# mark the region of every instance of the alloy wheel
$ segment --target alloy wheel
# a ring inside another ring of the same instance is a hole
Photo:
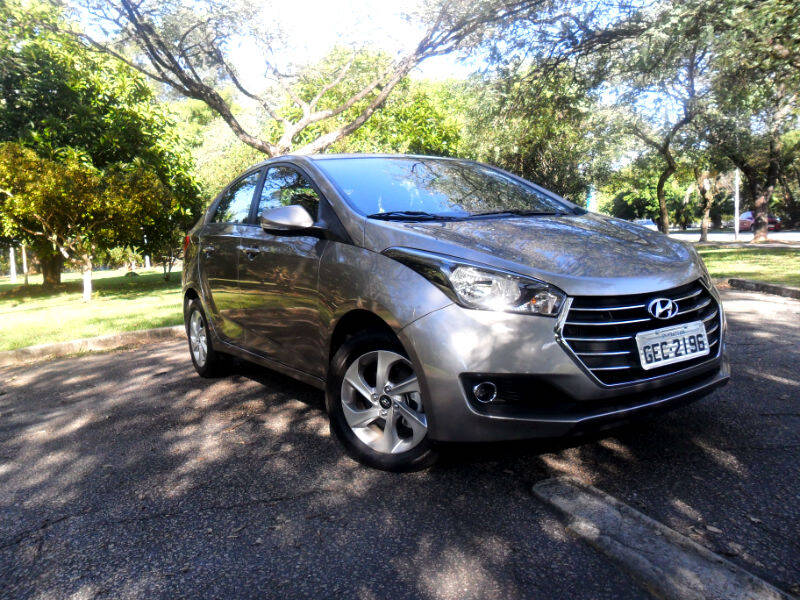
[[[203,367],[206,361],[208,348],[205,325],[201,314],[199,310],[194,310],[190,316],[189,329],[189,338],[191,351],[194,359],[199,367]]]
[[[360,440],[374,451],[387,454],[397,454],[411,450],[423,440],[427,433],[427,421],[422,402],[419,380],[410,361],[400,354],[385,350],[366,352],[354,360],[347,369],[342,382],[341,399],[344,416],[349,427]]]

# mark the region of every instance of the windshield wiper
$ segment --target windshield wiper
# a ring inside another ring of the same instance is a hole
[[[388,211],[367,215],[367,218],[383,220],[439,220],[448,221],[456,219],[457,217],[451,216],[439,215],[423,211]]]
[[[491,211],[471,214],[470,217],[479,217],[501,215],[524,216],[563,216],[567,213],[554,211],[538,211],[518,209],[508,209],[504,210]]]

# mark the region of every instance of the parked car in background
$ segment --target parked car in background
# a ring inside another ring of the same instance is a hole
[[[739,231],[750,231],[753,229],[755,221],[752,211],[746,211],[740,215],[739,226]],[[772,215],[768,215],[768,231],[780,231],[782,228],[781,219]]]
[[[725,321],[720,300],[700,257],[691,246],[623,220],[589,213],[547,190],[497,168],[470,161],[419,156],[325,155],[279,157],[252,167],[226,187],[187,236],[183,276],[184,314],[192,362],[201,377],[225,371],[228,354],[263,365],[323,389],[332,432],[354,458],[377,468],[399,471],[431,464],[439,441],[487,441],[570,435],[609,426],[649,412],[676,406],[705,395],[730,379],[724,348]]]

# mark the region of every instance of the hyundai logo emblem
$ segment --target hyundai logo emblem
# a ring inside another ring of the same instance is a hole
[[[650,301],[647,306],[647,310],[654,318],[664,320],[674,317],[679,311],[677,303],[670,299],[666,298],[657,298]]]

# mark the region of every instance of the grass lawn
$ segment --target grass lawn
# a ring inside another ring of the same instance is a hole
[[[697,246],[697,250],[703,258],[712,277],[717,278],[739,278],[800,287],[800,249],[794,248],[725,247],[719,246]]]
[[[139,270],[137,277],[125,277],[126,270],[100,271],[93,273],[93,297],[90,303],[82,302],[82,281],[80,273],[63,273],[61,287],[45,292],[41,287],[41,276],[32,276],[28,287],[20,283],[12,285],[7,277],[0,277],[0,351],[40,344],[178,324],[182,324],[180,269],[172,273],[170,282],[164,281],[161,269]]]
[[[138,271],[138,277],[125,277],[125,270],[94,272],[94,295],[90,303],[82,302],[82,281],[79,273],[64,273],[60,288],[46,292],[40,286],[41,276],[31,276],[29,286],[10,284],[7,277],[0,277],[0,351],[33,345],[178,324],[182,324],[180,284],[180,271],[173,272],[170,283],[164,281],[160,269]],[[713,278],[733,277],[800,286],[800,248],[778,248],[697,246]]]

